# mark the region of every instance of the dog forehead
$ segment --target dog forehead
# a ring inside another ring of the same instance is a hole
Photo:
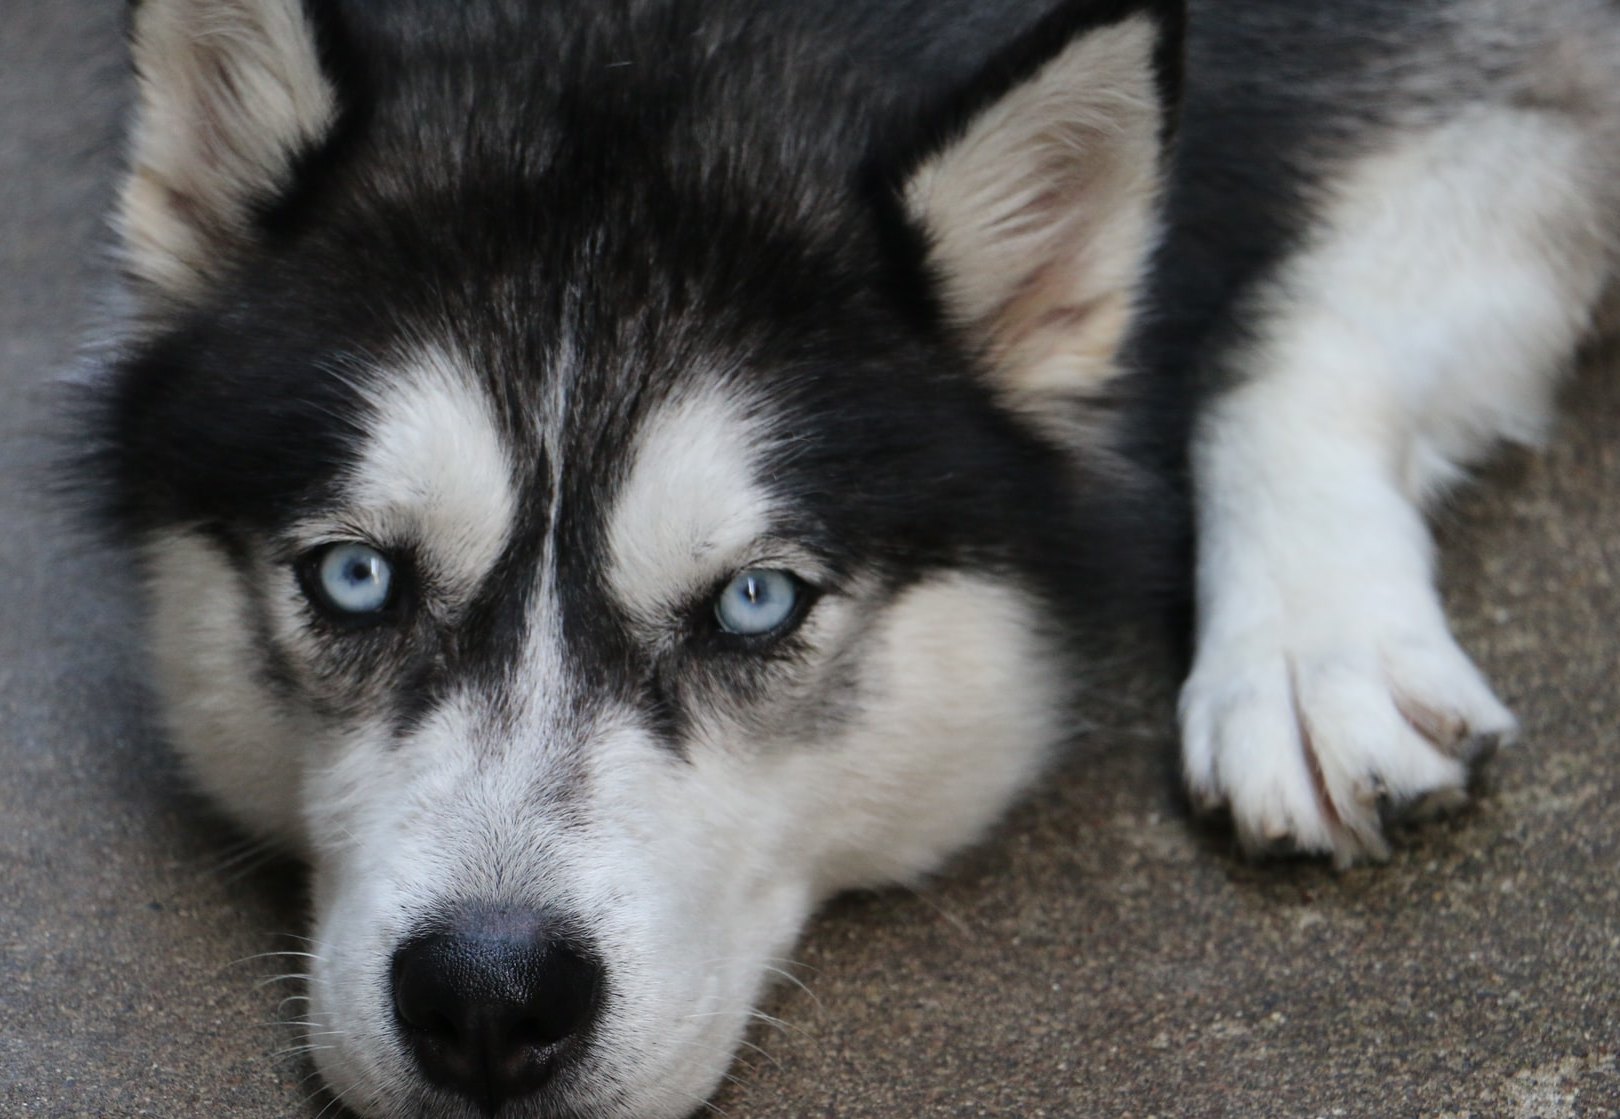
[[[772,503],[761,472],[770,442],[769,424],[738,386],[712,381],[672,393],[644,417],[633,436],[628,468],[608,510],[605,525],[607,587],[623,608],[636,618],[654,618],[710,584],[733,564],[746,562],[749,552],[769,528]]]

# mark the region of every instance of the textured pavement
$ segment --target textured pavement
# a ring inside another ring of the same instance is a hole
[[[1446,584],[1460,636],[1524,720],[1524,743],[1491,766],[1482,802],[1465,816],[1407,834],[1389,866],[1339,875],[1318,864],[1245,865],[1222,833],[1189,824],[1173,796],[1168,693],[1160,681],[1123,698],[1072,762],[984,846],[920,892],[845,899],[815,923],[801,949],[803,990],[788,986],[767,1007],[781,1028],[761,1027],[716,1107],[733,1118],[954,1116],[1463,1116],[1553,1119],[1620,1115],[1620,553],[1620,383],[1613,354],[1593,360],[1571,386],[1552,453],[1509,457],[1445,517]],[[323,1105],[280,1019],[296,1010],[272,952],[297,947],[302,905],[296,868],[261,868],[190,800],[148,722],[125,564],[69,531],[41,466],[54,398],[46,382],[65,368],[102,270],[97,261],[126,92],[114,0],[0,0],[0,624],[0,1116],[314,1117]]]

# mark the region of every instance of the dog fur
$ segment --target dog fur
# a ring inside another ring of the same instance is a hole
[[[1620,14],[1608,0],[1276,0],[791,3],[780,0],[473,1],[141,0],[131,30],[140,93],[119,220],[133,310],[94,405],[85,471],[147,572],[154,668],[171,735],[197,782],[244,826],[310,861],[316,910],[307,993],[323,1079],[358,1114],[677,1117],[698,1108],[723,1075],[768,977],[816,905],[839,890],[916,878],[980,835],[1071,735],[1085,709],[1088,665],[1116,629],[1159,611],[1175,589],[1184,493],[1195,510],[1197,633],[1181,707],[1187,786],[1198,805],[1229,812],[1243,843],[1355,860],[1384,854],[1383,815],[1459,803],[1474,759],[1513,733],[1513,721],[1447,630],[1422,512],[1497,441],[1537,438],[1560,370],[1612,300],[1620,210]],[[427,943],[465,963],[474,942],[557,979],[504,999],[574,1007],[545,1040],[510,1043],[517,1073],[418,1014],[402,989]],[[717,602],[749,572],[783,574],[797,597],[784,622],[762,635],[728,630]],[[324,559],[358,544],[392,573],[385,605],[356,616],[323,599]]]

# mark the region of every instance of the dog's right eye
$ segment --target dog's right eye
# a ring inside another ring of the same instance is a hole
[[[801,615],[805,597],[803,582],[790,572],[767,569],[750,569],[739,573],[722,589],[715,601],[715,614],[722,630],[729,634],[742,637],[765,637],[785,631]]]
[[[305,563],[305,590],[317,604],[331,614],[351,620],[363,620],[383,614],[395,601],[395,575],[393,562],[380,551],[367,545],[355,543],[338,543],[316,550]]]

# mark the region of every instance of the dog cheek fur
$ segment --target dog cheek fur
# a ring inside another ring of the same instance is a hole
[[[1036,775],[1065,735],[1064,713],[1073,688],[1065,670],[1068,663],[1049,634],[1039,604],[1002,579],[959,571],[919,582],[894,603],[868,651],[859,711],[832,749],[799,751],[785,761],[797,771],[780,787],[809,789],[812,799],[795,840],[816,853],[815,879],[817,894],[915,879],[979,836]]]
[[[640,989],[620,985],[627,1011],[614,1049],[634,1060],[615,1073],[630,1073],[649,1090],[674,1077],[685,1092],[702,1095],[717,1083],[777,960],[788,954],[812,908],[839,890],[915,879],[979,836],[1029,783],[1066,734],[1060,713],[1071,684],[1043,632],[1039,607],[1003,580],[965,572],[926,578],[895,599],[865,642],[859,698],[823,741],[772,741],[767,732],[740,742],[735,728],[707,727],[680,763],[641,744],[593,751],[587,778],[599,821],[615,831],[594,844],[581,879],[621,900],[610,924]],[[643,1037],[640,1023],[663,1024]]]
[[[223,546],[196,530],[179,528],[149,534],[144,549],[149,623],[157,688],[166,730],[200,789],[226,808],[238,823],[257,835],[300,851],[304,847],[300,796],[304,745],[317,733],[300,709],[276,696],[247,581],[251,576],[234,562]]]

